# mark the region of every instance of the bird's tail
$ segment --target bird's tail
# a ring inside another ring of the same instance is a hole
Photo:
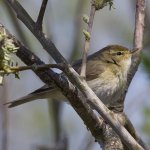
[[[30,95],[29,93],[29,95],[22,97],[16,100],[11,101],[4,104],[5,105],[9,106],[7,107],[9,108],[17,106],[31,101],[38,100],[39,98],[38,99],[34,97],[36,96],[34,95]]]
[[[64,99],[64,97],[58,89],[59,88],[57,88],[53,86],[45,86],[47,85],[44,86],[41,88],[27,95],[16,100],[5,103],[4,105],[7,105],[9,108],[17,106],[28,102],[40,99],[45,99],[49,98],[56,99]]]

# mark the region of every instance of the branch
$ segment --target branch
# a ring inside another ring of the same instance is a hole
[[[88,101],[88,102],[92,103],[92,105],[105,120],[105,121],[111,125],[111,126],[119,136],[125,144],[129,149],[134,149],[141,150],[143,149],[133,138],[126,130],[125,128],[121,126],[116,117],[113,116],[113,119],[111,115],[112,114],[99,99],[92,90],[88,87],[87,83],[83,80],[82,82],[79,77],[79,76],[74,70],[66,61],[59,52],[55,46],[50,39],[45,36],[43,32],[39,31],[37,32],[35,28],[35,23],[19,3],[15,0],[7,0],[7,1],[12,7],[17,14],[18,18],[25,24],[36,37],[40,42],[46,51],[51,54],[52,57],[59,63],[59,62],[64,63],[65,67],[65,69],[64,71],[72,83],[76,85]],[[64,95],[66,95],[73,107],[81,117],[82,114],[80,114],[80,110],[76,110],[75,106],[75,102],[66,94],[68,94],[64,88],[65,87],[62,87],[60,80],[56,79],[56,76],[51,76],[51,77],[55,82],[57,86],[61,89]],[[72,93],[74,96],[76,92],[74,91]],[[88,108],[89,106],[84,103]],[[69,90],[69,93],[71,93],[71,90]],[[82,102],[81,98],[79,101],[81,100]],[[93,131],[92,129],[91,133]]]
[[[40,69],[40,71],[43,70],[51,68],[55,68],[59,69],[63,71],[64,69],[64,68],[63,64],[58,64],[60,63],[56,64],[49,64],[37,65],[33,64],[32,66],[24,66],[10,67],[10,69],[12,72],[11,73],[22,71],[29,70],[39,71]],[[0,73],[6,73],[2,70],[0,70]]]
[[[42,24],[45,12],[48,0],[43,0],[40,10],[36,23],[36,26],[38,30],[42,30]]]
[[[145,0],[136,0],[136,6],[135,23],[134,37],[133,42],[133,50],[138,49],[138,52],[133,55],[132,59],[132,63],[128,76],[127,84],[126,88],[126,92],[124,93],[123,98],[124,99],[129,86],[138,68],[140,62],[141,54],[143,47],[143,39],[144,31],[144,27],[145,21],[144,23],[145,13]],[[137,134],[131,122],[130,121],[126,115],[126,125],[125,125],[128,131],[134,136],[137,141],[139,141],[140,145],[142,145],[143,146],[145,150],[148,150],[149,148],[147,146],[141,139]]]
[[[19,39],[24,42],[25,45],[28,45],[28,41],[25,35],[24,30],[23,30],[21,25],[19,21],[16,17],[14,13],[13,14],[13,9],[10,8],[7,2],[7,1],[4,0],[0,2],[4,3],[4,6],[6,7],[4,7],[8,13],[8,15],[9,19],[12,24],[13,28],[16,30],[18,35],[19,35]]]
[[[133,49],[139,49],[138,53],[135,53],[135,54],[132,59],[132,63],[130,71],[130,74],[128,75],[128,79],[127,90],[129,86],[131,82],[131,81],[135,74],[138,68],[140,61],[141,56],[141,52],[143,48],[143,40],[144,30],[144,26],[145,22],[144,24],[145,12],[145,0],[136,0],[136,6],[135,23],[134,37],[133,42]]]
[[[85,22],[89,25],[88,26],[86,31],[84,30],[83,32],[85,36],[84,50],[83,51],[82,62],[80,75],[81,77],[86,79],[86,68],[87,58],[88,52],[90,48],[90,44],[91,36],[92,28],[94,20],[95,13],[96,11],[101,9],[109,3],[110,7],[111,10],[111,7],[113,4],[112,0],[91,0],[91,5],[90,16],[88,20],[87,18]]]
[[[87,31],[89,35],[89,36],[88,38],[85,34],[85,41],[83,53],[82,60],[81,70],[80,75],[81,77],[86,78],[86,67],[87,57],[90,46],[90,40],[92,29],[94,19],[96,8],[94,4],[95,0],[92,0],[91,5],[90,16],[88,24]]]
[[[138,49],[142,50],[143,46],[143,42],[144,26],[145,10],[145,0],[135,0],[137,1],[136,4],[136,10],[135,21],[135,25],[134,40],[134,49]]]

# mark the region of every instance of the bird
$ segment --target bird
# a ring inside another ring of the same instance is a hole
[[[109,45],[92,54],[87,57],[87,62],[86,67],[87,65],[86,74],[86,80],[89,86],[95,93],[99,98],[108,108],[114,106],[119,100],[119,99],[125,90],[126,85],[127,81],[127,75],[129,71],[131,64],[131,59],[132,55],[137,51],[132,51],[125,47],[120,45]],[[31,93],[25,96],[15,100],[5,103],[9,107],[13,107],[35,100],[40,99],[44,99],[49,98],[59,100],[67,100],[67,98],[63,95],[58,87],[53,83],[49,85],[45,85]],[[79,73],[80,73],[81,69],[82,60],[78,60],[71,66]]]

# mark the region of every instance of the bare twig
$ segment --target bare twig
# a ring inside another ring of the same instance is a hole
[[[60,63],[56,64],[48,64],[38,65],[26,66],[22,66],[12,67],[9,69],[13,72],[12,73],[20,71],[31,70],[29,69],[37,71],[40,70],[44,70],[50,68],[55,68],[59,69],[63,71],[64,67],[63,64],[58,64]],[[0,70],[0,73],[6,73],[2,70]]]
[[[84,47],[83,51],[82,62],[80,74],[81,77],[86,79],[86,65],[88,52],[90,48],[90,44],[91,36],[92,28],[94,20],[95,12],[100,9],[101,9],[109,3],[111,9],[112,4],[113,4],[112,0],[91,0],[91,4],[90,15],[88,23],[87,21],[88,26],[86,31],[84,31],[85,39]]]
[[[128,75],[127,86],[126,88],[127,90],[138,68],[140,61],[141,56],[141,52],[143,48],[143,42],[144,26],[145,10],[145,0],[136,0],[136,6],[135,23],[134,37],[133,42],[133,50],[138,49],[138,52],[133,55],[132,60],[132,64]],[[149,148],[147,146],[141,139],[137,134],[132,124],[126,115],[126,125],[125,125],[127,129],[137,140],[138,142],[139,140],[140,145],[142,145],[145,150],[148,150]],[[127,91],[126,89],[125,95],[124,93],[123,99],[124,99]]]
[[[45,12],[48,0],[43,0],[40,10],[39,15],[37,19],[36,24],[37,29],[42,30],[42,24]]]
[[[17,32],[17,33],[19,36],[20,40],[24,42],[24,44],[29,46],[28,43],[29,43],[25,35],[26,35],[23,30],[21,24],[20,24],[18,19],[16,17],[12,9],[12,8],[9,7],[8,3],[4,0],[0,2],[4,3],[4,6],[6,7],[4,7],[8,13],[8,17],[9,17],[11,22],[13,25],[13,26]]]
[[[80,90],[87,99],[94,107],[105,120],[105,121],[109,123],[129,149],[134,149],[141,150],[143,149],[131,136],[126,130],[125,128],[121,126],[116,117],[111,117],[110,112],[105,106],[99,99],[92,90],[88,87],[87,83],[83,80],[82,82],[79,77],[79,76],[74,70],[66,61],[58,51],[57,49],[50,39],[49,39],[40,31],[36,32],[35,28],[35,24],[31,18],[19,3],[15,0],[7,0],[17,14],[18,18],[22,21],[24,22],[24,23],[31,31],[37,38],[40,42],[44,48],[44,49],[48,51],[57,62],[63,62],[65,66],[65,67],[64,71],[72,83],[74,83]],[[73,97],[69,97],[64,89],[60,83],[60,79],[58,82],[56,79],[56,78],[51,76],[52,78],[55,82],[60,88],[63,92],[68,98],[73,107],[76,109],[74,103],[75,103],[71,98]],[[78,114],[82,115],[78,112],[81,110],[76,110]]]
[[[87,57],[90,46],[90,38],[91,37],[87,38],[85,34],[85,41],[83,53],[82,60],[81,70],[80,75],[81,77],[86,78],[86,67]],[[91,36],[92,28],[95,14],[96,8],[94,4],[95,0],[92,0],[91,5],[90,15],[88,24],[87,31],[89,35],[89,36]]]
[[[145,10],[145,0],[136,0],[136,7],[135,22],[135,29],[134,34],[133,45],[133,49],[139,49],[138,53],[135,53],[135,54],[132,59],[132,63],[130,71],[130,75],[129,73],[128,78],[127,90],[129,86],[131,81],[135,74],[139,65],[140,61],[141,55],[140,55],[143,48],[143,42],[144,26]]]
[[[6,103],[7,99],[8,90],[7,89],[8,87],[7,82],[5,85],[0,87],[0,93],[1,97],[0,106],[1,122],[0,127],[1,125],[1,134],[0,132],[1,140],[1,149],[4,150],[8,150],[8,133],[9,121],[9,117],[8,110],[4,107],[1,106],[3,105],[1,104]],[[5,80],[4,81],[5,83]]]
[[[142,50],[143,46],[143,36],[144,26],[145,10],[145,0],[135,0],[137,1],[136,4],[136,12],[135,21],[135,25],[134,40],[134,49],[138,49]]]

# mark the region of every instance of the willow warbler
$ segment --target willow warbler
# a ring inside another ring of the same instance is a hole
[[[109,107],[113,106],[119,99],[123,92],[124,92],[127,81],[127,76],[131,63],[131,57],[134,52],[131,52],[128,48],[118,45],[110,45],[106,47],[104,47],[104,48],[89,56],[88,55],[87,61],[86,80],[88,84],[95,93],[106,106]],[[31,101],[39,99],[44,99],[49,98],[61,100],[65,100],[67,99],[61,92],[58,87],[57,87],[53,84],[49,85],[46,85],[39,89],[33,92],[28,95],[13,101],[7,103],[8,107],[12,107]],[[73,67],[78,73],[80,73],[81,61],[80,59],[79,61],[74,64]]]

